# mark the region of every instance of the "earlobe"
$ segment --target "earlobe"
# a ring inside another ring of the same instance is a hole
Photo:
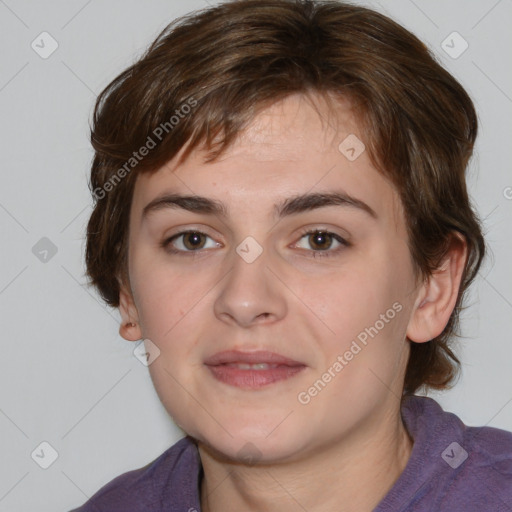
[[[119,328],[119,335],[128,341],[137,341],[143,338],[139,322],[138,313],[131,293],[127,291],[124,285],[121,285],[120,289],[119,310],[121,315],[122,321]]]
[[[408,339],[414,342],[419,343],[430,341],[441,334],[449,321],[457,300],[467,255],[467,244],[462,235],[455,233],[450,248],[442,264],[428,279],[421,287],[411,317],[406,334]]]

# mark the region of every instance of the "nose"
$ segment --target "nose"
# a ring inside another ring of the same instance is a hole
[[[234,252],[232,269],[221,282],[218,289],[219,293],[214,304],[214,312],[217,318],[224,322],[238,325],[245,328],[257,325],[279,321],[286,315],[287,306],[282,283],[275,277],[279,270],[271,262],[265,249],[252,263],[242,257],[238,253]]]

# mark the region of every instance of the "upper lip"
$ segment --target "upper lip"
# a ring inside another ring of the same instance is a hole
[[[260,351],[246,352],[235,350],[227,350],[215,354],[204,361],[206,365],[214,366],[229,363],[241,363],[252,364],[261,363],[280,364],[290,366],[306,366],[302,363],[291,359],[270,351]]]

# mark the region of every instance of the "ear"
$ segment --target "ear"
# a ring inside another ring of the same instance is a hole
[[[125,284],[121,284],[120,289],[119,310],[122,318],[122,322],[119,329],[119,334],[128,341],[138,341],[143,337],[140,326],[138,314],[131,291]]]
[[[441,265],[428,279],[421,287],[417,298],[407,330],[407,338],[416,343],[421,343],[429,341],[440,335],[446,326],[452,313],[456,303],[467,255],[467,243],[464,237],[458,233],[454,233],[452,239],[449,250]]]

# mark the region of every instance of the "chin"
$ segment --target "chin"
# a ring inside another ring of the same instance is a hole
[[[277,422],[262,435],[260,431],[255,431],[254,426],[232,425],[225,427],[233,437],[223,430],[220,436],[217,429],[210,433],[200,432],[189,434],[197,441],[207,447],[209,451],[213,451],[217,457],[239,462],[248,465],[254,465],[260,463],[272,463],[293,458],[304,445],[304,439],[298,439],[285,429],[279,432],[276,428]]]

